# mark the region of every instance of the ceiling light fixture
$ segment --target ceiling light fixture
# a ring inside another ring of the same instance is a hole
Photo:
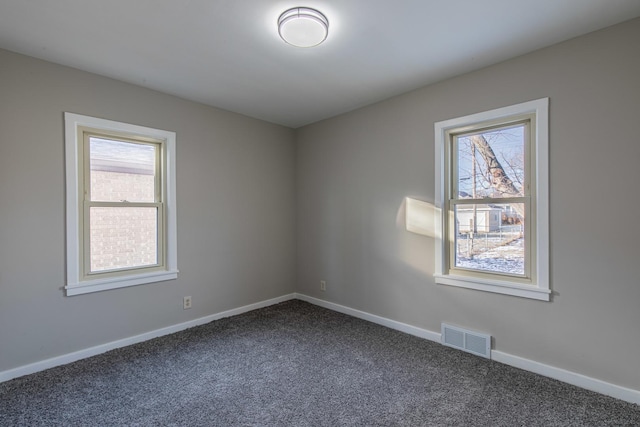
[[[304,7],[296,7],[287,10],[281,14],[278,20],[278,31],[281,38],[287,43],[297,47],[313,47],[319,45],[327,38],[329,23],[325,15],[315,9]]]

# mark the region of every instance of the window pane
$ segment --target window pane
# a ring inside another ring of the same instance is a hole
[[[525,124],[502,128],[470,135],[461,136],[456,138],[458,198],[484,198],[523,197],[525,185]]]
[[[494,204],[456,205],[454,210],[455,214],[455,267],[491,272],[505,273],[525,276],[524,203],[517,204]]]
[[[156,207],[90,207],[90,271],[94,272],[124,268],[154,265],[158,263],[157,242],[157,231],[158,223]]]
[[[90,137],[90,178],[91,182],[90,192],[92,201],[108,201],[155,202],[156,145],[152,144],[141,144]]]

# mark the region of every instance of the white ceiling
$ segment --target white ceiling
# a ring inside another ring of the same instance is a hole
[[[266,0],[0,0],[0,47],[17,52],[125,81],[246,115],[295,128],[357,108],[416,88],[483,67],[583,34],[640,16],[640,0]],[[309,49],[296,48],[284,43],[277,34],[276,21],[281,12],[296,5],[320,9],[330,20],[329,37],[323,45]]]

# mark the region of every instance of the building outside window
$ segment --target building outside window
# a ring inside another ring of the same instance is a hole
[[[73,114],[66,112],[67,188],[67,261],[68,267],[67,294],[72,295],[177,278],[175,198],[175,133]]]
[[[436,123],[436,201],[440,214],[437,220],[441,238],[436,241],[436,283],[545,300],[549,300],[548,260],[548,99],[543,99]]]

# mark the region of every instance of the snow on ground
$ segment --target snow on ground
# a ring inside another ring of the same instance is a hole
[[[524,239],[520,238],[510,243],[487,250],[471,257],[467,257],[463,256],[459,253],[456,260],[456,266],[466,268],[489,271],[516,274],[524,274]]]

